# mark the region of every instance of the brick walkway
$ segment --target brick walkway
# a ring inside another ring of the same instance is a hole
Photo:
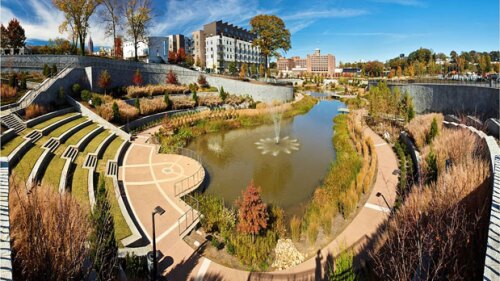
[[[187,206],[180,200],[174,196],[173,187],[173,182],[181,177],[191,175],[199,167],[197,162],[187,157],[172,154],[162,155],[154,153],[154,146],[143,144],[146,138],[144,134],[135,141],[129,149],[125,157],[124,164],[120,171],[120,177],[124,179],[124,184],[126,192],[135,215],[146,234],[151,238],[151,211],[155,206],[160,205],[167,211],[162,217],[157,217],[157,247],[166,257],[160,259],[159,267],[162,274],[171,280],[286,280],[291,278],[295,280],[313,280],[324,274],[318,264],[323,262],[328,254],[337,255],[340,246],[349,247],[355,244],[360,245],[376,232],[378,226],[387,219],[389,210],[382,198],[375,196],[378,192],[382,193],[391,206],[395,200],[398,177],[392,173],[398,168],[397,160],[390,146],[370,129],[366,127],[365,134],[371,137],[374,141],[378,156],[378,169],[377,178],[372,191],[366,203],[351,222],[337,238],[321,250],[320,259],[314,257],[295,267],[279,272],[261,274],[251,273],[230,268],[220,265],[201,256],[183,241],[178,234],[177,220],[181,214],[187,210]]]

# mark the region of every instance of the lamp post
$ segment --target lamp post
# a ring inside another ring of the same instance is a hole
[[[382,197],[384,201],[388,208],[391,212],[392,214],[392,209],[388,203],[385,197],[381,192],[377,192],[376,195],[376,197]]]
[[[152,240],[153,248],[153,272],[152,270],[153,278],[151,279],[156,280],[157,278],[157,259],[156,246],[155,227],[155,214],[162,215],[165,213],[165,210],[159,206],[156,206],[153,211],[152,214],[152,220],[153,236]]]

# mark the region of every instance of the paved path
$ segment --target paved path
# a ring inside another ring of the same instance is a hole
[[[173,195],[173,181],[184,176],[188,176],[193,173],[198,166],[195,161],[185,157],[176,155],[161,155],[154,153],[153,146],[144,144],[147,135],[139,136],[129,149],[125,157],[124,165],[120,170],[120,176],[124,181],[125,189],[135,215],[147,235],[151,237],[151,210],[157,205],[164,207],[167,212],[161,217],[157,218],[157,247],[166,256],[160,260],[159,268],[162,274],[167,276],[171,280],[284,280],[292,278],[296,280],[313,280],[324,274],[318,264],[324,262],[328,254],[337,255],[340,246],[349,247],[355,244],[360,245],[376,232],[378,226],[387,219],[389,210],[382,198],[376,197],[376,192],[381,192],[390,204],[394,202],[396,194],[397,176],[392,173],[398,168],[397,160],[390,146],[370,129],[366,127],[365,134],[371,137],[374,141],[378,156],[378,173],[374,187],[366,203],[351,222],[338,237],[321,250],[320,258],[314,257],[295,267],[279,272],[259,274],[242,271],[223,266],[203,257],[184,242],[178,235],[177,219],[188,207]]]

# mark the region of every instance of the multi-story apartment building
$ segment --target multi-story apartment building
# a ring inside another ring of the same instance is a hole
[[[259,64],[263,62],[263,58],[260,51],[259,47],[251,45],[256,36],[247,30],[222,21],[217,21],[205,25],[203,30],[193,32],[193,37],[194,45],[193,52],[195,60],[199,59],[203,68],[216,72],[221,72],[227,69],[230,62],[234,62],[238,69],[243,63],[250,64]],[[203,40],[205,44],[203,45]]]
[[[335,72],[335,56],[330,54],[322,55],[319,49],[316,49],[313,54],[308,54],[306,58],[294,57],[289,59],[285,58],[279,58],[277,61],[277,67],[279,72],[296,74],[306,72],[328,76],[334,76]]]
[[[127,41],[123,43],[123,58],[126,59],[133,59],[135,58],[135,54],[134,43],[133,41]],[[143,42],[138,42],[137,47],[137,55],[139,59],[145,59],[148,55],[148,47],[147,43]]]
[[[168,44],[169,48],[168,51],[171,52],[177,53],[177,51],[181,48],[185,49],[186,51],[186,39],[184,35],[180,34],[176,34],[174,35],[169,35],[168,38]]]
[[[205,34],[203,30],[199,30],[192,33],[193,47],[193,52],[192,52],[196,66],[198,66],[203,69],[203,67],[204,69],[206,64],[205,51],[206,42],[205,41]]]

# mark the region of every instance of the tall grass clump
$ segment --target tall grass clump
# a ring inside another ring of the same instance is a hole
[[[31,119],[42,115],[47,113],[50,110],[44,106],[37,104],[34,103],[25,108],[25,115],[26,119]]]
[[[407,129],[410,134],[413,138],[418,149],[421,150],[428,142],[433,120],[437,120],[435,122],[437,126],[436,131],[442,131],[442,127],[444,116],[440,113],[429,113],[431,114],[420,115],[416,116],[412,121],[407,124]],[[435,133],[437,136],[437,132]]]

